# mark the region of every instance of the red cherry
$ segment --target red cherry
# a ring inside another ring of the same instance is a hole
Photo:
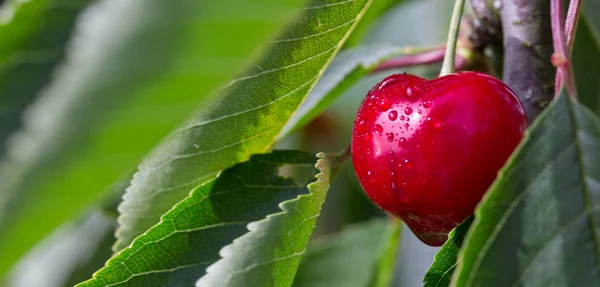
[[[359,108],[352,136],[352,159],[356,173],[367,195],[382,209],[402,218],[415,234],[426,244],[436,246],[443,244],[452,229],[473,213],[475,207],[496,177],[498,172],[522,138],[527,126],[524,110],[514,93],[502,82],[488,75],[472,72],[461,72],[441,77],[430,81],[413,75],[398,74],[387,77],[369,93]]]

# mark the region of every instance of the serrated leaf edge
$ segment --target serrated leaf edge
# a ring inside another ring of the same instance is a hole
[[[287,215],[288,213],[296,203],[303,199],[312,199],[318,191],[312,191],[315,189],[319,188],[324,195],[322,201],[324,202],[326,194],[329,188],[331,177],[337,167],[334,155],[328,154],[322,152],[317,154],[318,159],[314,167],[320,171],[315,175],[316,181],[309,183],[307,187],[310,193],[302,194],[293,199],[284,201],[278,205],[282,212],[279,212],[267,215],[264,219],[258,221],[250,222],[247,226],[248,232],[245,234],[233,240],[231,244],[224,246],[219,252],[221,259],[207,267],[205,275],[196,282],[196,287],[204,286],[202,279],[213,273],[215,266],[219,267],[219,265],[225,264],[232,255],[228,251],[243,243],[249,236],[257,231],[259,226],[269,222],[274,218]],[[304,246],[304,250],[300,253],[295,253],[290,256],[302,256],[306,251],[308,246]],[[322,202],[317,215],[320,215],[320,211],[322,207]],[[312,219],[310,218],[306,218],[305,220]]]

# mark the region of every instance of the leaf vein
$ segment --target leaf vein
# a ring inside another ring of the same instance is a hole
[[[539,250],[538,249],[532,259],[523,270],[523,271],[519,277],[512,286],[518,286],[518,283],[520,283],[524,277],[524,276],[533,265],[533,264],[542,253],[543,250],[550,246],[552,242],[558,238],[565,234],[565,233],[570,227],[581,219],[586,217],[588,211],[584,210],[565,225],[563,226],[554,234],[552,236]],[[600,206],[596,206],[592,211],[594,212],[599,210]]]
[[[327,54],[337,49],[339,47],[336,45],[324,51],[297,62],[284,66],[269,70],[267,70],[251,75],[246,76],[233,80],[227,85],[223,88],[226,88],[238,82],[244,81],[255,78],[260,77],[264,75],[280,71],[293,67],[300,65],[306,62],[310,61],[319,57]]]
[[[177,133],[181,132],[213,123],[229,118],[244,114],[264,108],[269,106],[273,104],[294,94],[299,91],[307,85],[313,82],[318,76],[314,76],[314,77],[305,82],[296,88],[297,89],[292,90],[286,94],[279,97],[267,103],[235,113],[225,115],[215,118],[193,124],[180,129],[176,131]]]
[[[289,38],[278,40],[271,41],[270,43],[274,44],[291,42],[304,40],[307,39],[317,37],[338,30],[355,22],[358,19],[353,19],[351,20],[346,22],[342,24],[329,29],[324,31],[306,36],[305,37]]]
[[[339,2],[326,4],[322,5],[314,6],[309,6],[304,9],[306,10],[312,10],[324,8],[340,5],[346,4],[352,2],[356,1],[354,0],[347,0],[345,1]]]

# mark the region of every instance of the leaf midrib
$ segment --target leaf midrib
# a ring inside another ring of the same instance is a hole
[[[460,260],[456,259],[458,260],[449,268],[442,274],[434,286],[435,287],[439,286],[440,282],[442,282],[443,278],[445,278],[446,274],[452,270],[457,266],[460,261]]]
[[[591,205],[590,190],[587,182],[585,179],[587,175],[583,162],[583,149],[579,137],[579,132],[583,130],[579,127],[575,113],[575,107],[573,102],[569,99],[567,99],[569,107],[569,116],[574,128],[574,140],[578,160],[580,180],[582,185],[583,193],[585,204],[585,210],[589,220],[590,234],[594,243],[594,248],[596,252],[596,268],[600,275],[600,245],[598,235],[596,232],[596,225],[592,215],[593,215],[592,210],[594,210]],[[594,121],[594,128],[598,129],[598,123]],[[595,135],[590,135],[598,139]],[[565,93],[563,97],[568,95]]]

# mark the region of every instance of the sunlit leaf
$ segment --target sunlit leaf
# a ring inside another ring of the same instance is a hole
[[[266,282],[255,286],[267,286],[271,280],[291,280],[295,272],[294,261],[298,261],[312,230],[328,188],[331,172],[329,159],[323,158],[316,164],[320,171],[317,181],[307,185],[279,176],[283,167],[308,167],[314,175],[316,156],[302,152],[276,151],[270,154],[255,155],[250,160],[227,169],[216,179],[210,181],[194,190],[191,195],[176,205],[173,209],[163,216],[160,223],[138,238],[131,245],[109,261],[105,267],[95,274],[94,278],[77,286],[104,286],[108,285],[137,286],[152,286],[193,285],[205,272],[205,268],[220,259],[219,250],[238,238],[234,243],[220,252],[227,258],[216,265],[225,266],[242,262],[250,266],[254,262],[261,262],[260,267],[252,271],[248,268],[244,274],[248,275],[267,270],[259,282]],[[234,258],[228,258],[229,251],[236,250],[241,246],[245,249],[236,253]],[[219,277],[218,285],[226,281],[224,277]],[[223,272],[227,269],[215,267],[216,272]],[[264,241],[251,241],[256,237],[261,237]],[[242,267],[231,270],[235,272],[246,269]],[[248,256],[257,261],[246,262]],[[268,278],[269,274],[277,278]]]
[[[385,60],[401,54],[406,50],[394,46],[383,44],[378,45],[366,46],[361,46],[342,51],[334,60],[303,103],[286,124],[279,137],[282,138],[286,136],[291,132],[307,124],[326,109],[335,99],[359,80],[370,72],[380,63]]]
[[[214,178],[221,170],[238,162],[248,159],[252,154],[266,151],[274,144],[277,136],[287,121],[311,90],[373,0],[313,0],[301,16],[285,30],[271,45],[263,58],[252,66],[245,75],[233,81],[221,92],[221,96],[202,111],[189,119],[185,125],[177,130],[151,155],[141,165],[119,209],[122,214],[119,221],[121,225],[118,235],[117,250],[125,247],[137,236],[158,222],[159,217],[171,208],[174,204],[187,196],[192,189]]]
[[[209,267],[206,275],[195,284],[198,287],[237,286],[290,286],[294,279],[301,258],[304,253],[330,186],[330,182],[338,168],[335,157],[320,153],[316,166],[320,172],[316,177],[318,180],[308,185],[309,194],[301,195],[296,199],[284,202],[280,206],[283,212],[269,215],[265,220],[254,222],[248,225],[249,232],[221,250],[220,254],[223,258]]]

